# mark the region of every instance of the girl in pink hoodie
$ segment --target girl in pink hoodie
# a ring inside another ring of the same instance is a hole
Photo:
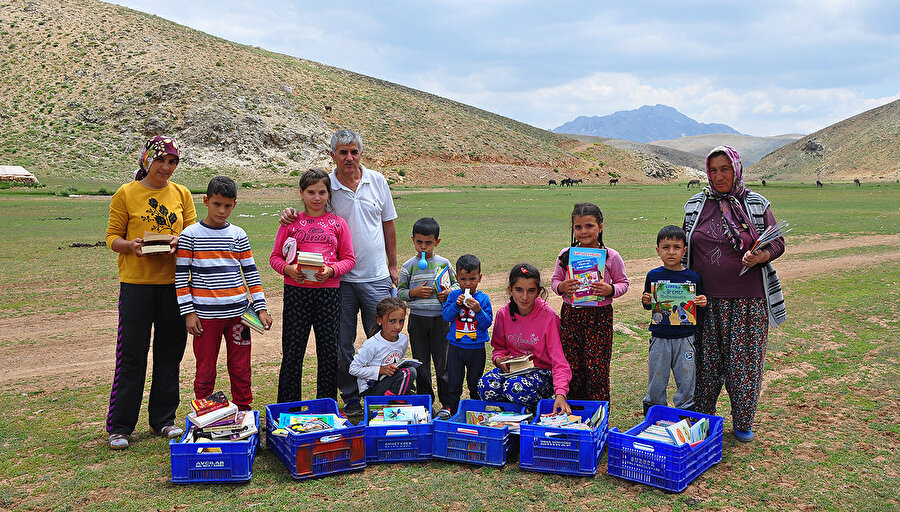
[[[571,372],[560,342],[560,318],[545,300],[547,293],[542,285],[539,270],[530,264],[522,263],[514,266],[509,277],[510,302],[499,310],[495,317],[491,343],[492,349],[492,361],[496,367],[481,378],[478,385],[479,394],[483,400],[511,402],[523,405],[533,411],[540,399],[555,398],[554,411],[572,412],[566,401]],[[515,375],[510,374],[507,361],[513,358],[531,354],[534,368]]]

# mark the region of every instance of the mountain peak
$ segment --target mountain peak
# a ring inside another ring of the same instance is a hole
[[[672,107],[660,103],[653,106],[644,105],[637,109],[617,112],[606,116],[581,116],[552,130],[557,133],[597,136],[644,143],[659,140],[675,139],[686,136],[719,133],[740,134],[728,125],[714,123],[708,124],[695,121]]]

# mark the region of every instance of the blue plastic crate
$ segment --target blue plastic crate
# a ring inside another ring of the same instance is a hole
[[[645,421],[623,433],[614,428],[610,431],[608,451],[608,474],[624,479],[646,484],[673,492],[681,492],[697,477],[714,464],[718,463],[722,456],[722,434],[724,421],[722,417],[662,406],[654,406],[649,409]],[[677,421],[687,417],[692,423],[706,417],[710,423],[709,437],[702,443],[692,448],[687,445],[678,447],[661,442],[635,437],[644,429],[660,420]]]
[[[585,421],[590,420],[597,410],[604,408],[604,418],[598,426],[591,430],[581,430],[537,425],[540,414],[548,414],[553,412],[554,400],[546,399],[539,402],[537,410],[538,414],[528,425],[522,425],[520,433],[520,467],[525,470],[548,473],[585,476],[592,476],[596,474],[600,457],[608,435],[609,405],[607,401],[568,401],[574,415],[580,416]]]
[[[277,426],[280,413],[339,414],[337,403],[332,399],[318,399],[312,400],[266,405],[266,444],[290,471],[293,478],[300,480],[362,469],[366,466],[365,455],[365,428],[362,424],[345,428],[300,434],[291,432],[286,436],[276,436],[271,433]]]
[[[405,395],[401,396],[364,396],[366,462],[411,462],[432,459],[433,447],[434,423],[410,425],[380,425],[370,426],[368,422],[375,414],[370,414],[370,406],[377,405],[406,404],[425,407],[429,414],[432,409],[432,398],[428,395]]]
[[[189,433],[191,425],[190,420],[186,420],[185,432],[180,440],[173,439],[169,441],[171,464],[171,482],[179,484],[245,482],[252,478],[252,467],[260,442],[259,432],[244,440],[201,443],[182,443]],[[219,449],[222,453],[211,453],[200,451],[207,448]],[[259,411],[253,411],[257,428],[260,424]]]
[[[505,465],[510,448],[510,435],[508,427],[500,428],[466,424],[466,411],[505,411],[524,413],[526,408],[513,403],[470,400],[461,400],[457,413],[447,421],[434,421],[434,458],[466,463],[499,467]]]

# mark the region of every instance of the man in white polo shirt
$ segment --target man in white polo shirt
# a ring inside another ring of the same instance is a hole
[[[360,161],[363,151],[363,144],[359,134],[345,129],[335,133],[331,140],[331,156],[336,166],[330,176],[333,208],[336,214],[346,220],[350,229],[356,263],[353,269],[341,277],[340,291],[341,311],[339,335],[339,387],[348,417],[362,414],[356,377],[349,375],[349,365],[354,356],[357,324],[357,312],[361,312],[364,331],[368,334],[375,325],[375,307],[380,300],[391,296],[393,286],[399,279],[396,249],[396,233],[394,221],[397,217],[388,183],[380,173],[366,168]],[[287,208],[282,216],[282,223],[292,223],[297,213],[293,208]]]

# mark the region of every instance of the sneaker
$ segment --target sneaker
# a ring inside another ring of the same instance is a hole
[[[748,442],[752,441],[754,437],[754,433],[750,430],[745,430],[735,429],[734,432],[735,437],[741,442]]]
[[[445,407],[440,410],[437,415],[436,414],[437,419],[445,421],[449,420],[451,417],[451,413],[450,409]]]
[[[110,434],[108,438],[108,445],[111,450],[123,450],[129,447],[129,443],[128,436],[121,434]]]
[[[174,425],[167,425],[158,430],[153,430],[154,434],[160,436],[170,439],[180,438],[184,433],[183,429]]]

